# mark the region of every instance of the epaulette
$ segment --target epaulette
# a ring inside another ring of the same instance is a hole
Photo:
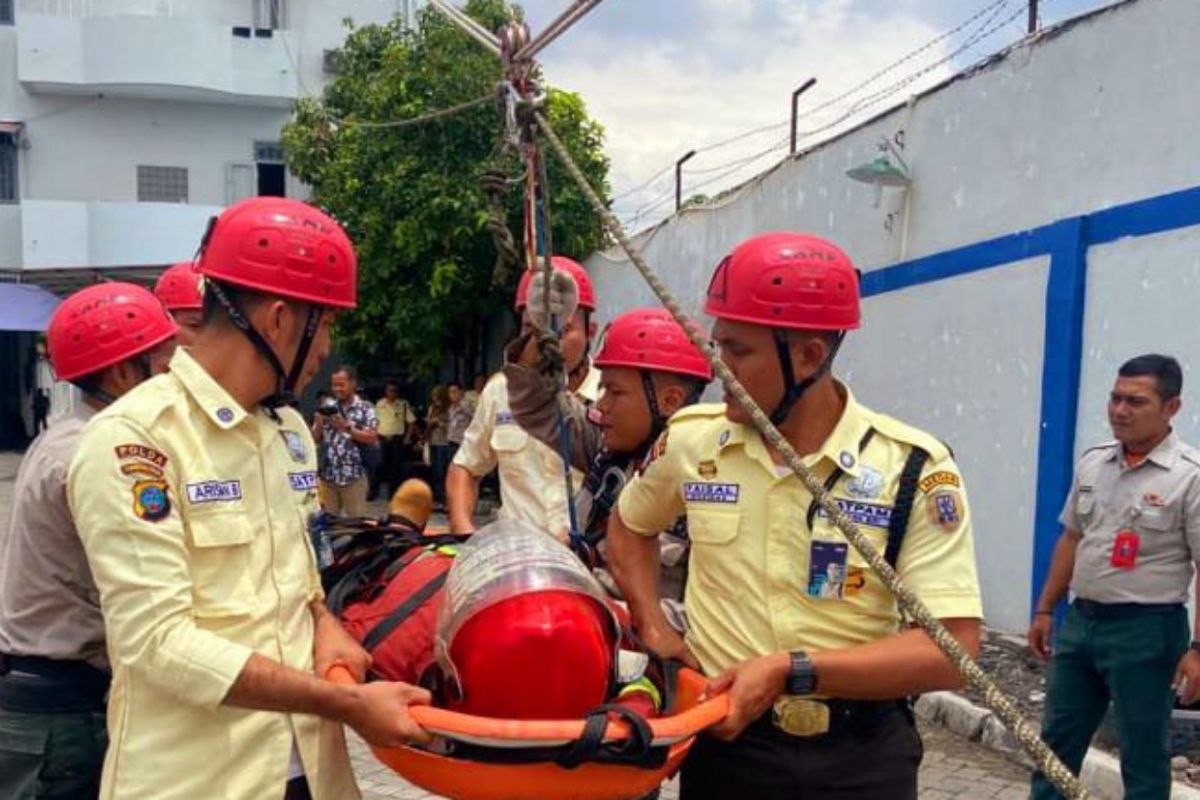
[[[935,464],[952,456],[950,449],[947,445],[929,433],[895,419],[887,415],[876,412],[871,412],[870,421],[877,431],[887,437],[925,450],[930,456],[929,463]]]
[[[703,418],[708,419],[725,417],[726,407],[725,403],[699,403],[683,407],[673,414],[668,424],[674,424],[682,420]]]

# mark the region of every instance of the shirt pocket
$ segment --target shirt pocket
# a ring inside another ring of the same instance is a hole
[[[1171,529],[1174,522],[1174,515],[1170,508],[1160,507],[1141,507],[1135,519],[1135,527],[1140,527],[1154,533],[1162,533]]]
[[[687,509],[688,536],[697,547],[718,547],[728,545],[738,536],[741,512],[735,509],[716,509],[691,505]]]
[[[255,580],[253,572],[252,547],[254,536],[254,529],[241,514],[224,511],[192,513],[187,520],[191,542],[191,565],[194,614],[199,618],[217,618],[252,614],[255,606]]]
[[[503,424],[495,427],[490,438],[490,445],[495,452],[516,452],[525,448],[529,437],[527,432],[515,424]]]

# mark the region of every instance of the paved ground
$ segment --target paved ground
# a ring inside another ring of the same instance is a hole
[[[920,774],[922,800],[949,800],[953,798],[970,798],[974,800],[1022,800],[1028,796],[1028,772],[1023,768],[975,743],[968,742],[940,728],[924,730],[926,753]],[[366,800],[383,800],[387,798],[402,800],[436,800],[436,796],[408,784],[376,761],[361,740],[350,734],[353,765]],[[0,452],[0,524],[7,524],[7,511],[20,455]],[[677,800],[677,781],[666,785],[662,794],[663,800]]]

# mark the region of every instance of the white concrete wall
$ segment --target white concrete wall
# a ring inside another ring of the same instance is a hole
[[[839,242],[865,271],[1053,222],[1061,218],[1200,185],[1200,161],[1194,157],[1194,115],[1200,93],[1188,76],[1200,71],[1200,50],[1192,46],[1200,27],[1200,4],[1173,0],[1139,0],[1052,32],[937,90],[784,164],[761,179],[705,208],[686,211],[638,240],[647,258],[691,311],[697,311],[713,268],[735,243],[755,233],[776,229],[805,230]],[[971,487],[986,611],[992,624],[1022,630],[1028,619],[1047,261],[1045,257],[867,300],[865,329],[851,338],[840,366],[866,403],[927,428],[953,445]],[[1079,445],[1103,438],[1103,399],[1117,363],[1145,349],[1169,350],[1200,364],[1200,344],[1184,333],[1200,284],[1195,231],[1123,242],[1092,250]],[[901,133],[914,181],[909,193],[886,189],[881,209],[872,207],[874,189],[846,178],[845,170],[876,157],[878,140]],[[631,306],[654,301],[624,257],[612,252],[591,256],[588,266],[597,281],[602,321]],[[1180,428],[1200,436],[1200,418],[1191,415]]]

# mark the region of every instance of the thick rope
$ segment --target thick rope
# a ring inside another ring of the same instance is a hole
[[[1090,796],[1077,778],[1041,739],[1035,727],[1023,717],[1014,704],[968,654],[954,637],[907,586],[851,519],[833,501],[830,493],[803,463],[798,455],[686,316],[666,286],[645,261],[629,239],[620,223],[593,189],[565,146],[539,111],[535,116],[541,131],[591,205],[659,299],[685,331],[692,343],[704,353],[727,390],[750,415],[755,427],[769,444],[777,450],[831,520],[868,563],[896,598],[901,608],[923,629],[970,684],[983,693],[985,703],[1001,720],[1052,783],[1070,800],[1086,800]]]

